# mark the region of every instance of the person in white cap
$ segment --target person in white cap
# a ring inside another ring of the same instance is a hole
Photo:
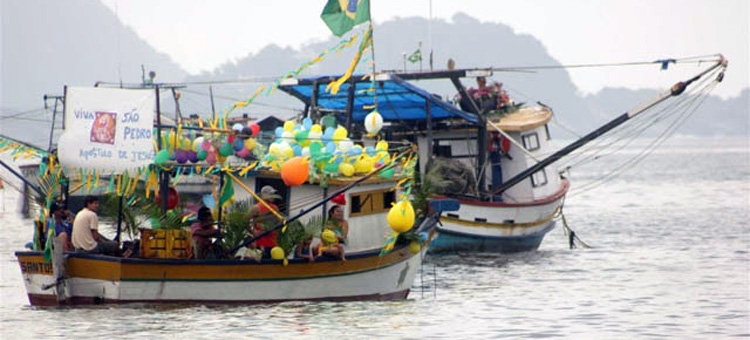
[[[279,221],[269,208],[261,202],[259,202],[249,209],[250,226],[252,226],[252,234],[256,236],[275,226]],[[263,258],[270,258],[270,252],[273,247],[277,246],[277,238],[276,231],[273,231],[268,234],[260,238],[255,241],[257,248],[263,251]],[[276,189],[269,185],[261,187],[260,198],[264,200],[274,211],[279,212],[278,208],[273,202],[278,197]]]

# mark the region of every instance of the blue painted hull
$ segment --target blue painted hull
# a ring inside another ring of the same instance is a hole
[[[536,250],[540,245],[545,235],[556,226],[554,220],[547,227],[536,233],[522,236],[498,237],[481,236],[451,231],[438,228],[438,237],[430,243],[429,253],[446,253],[462,251],[505,253],[513,253]]]

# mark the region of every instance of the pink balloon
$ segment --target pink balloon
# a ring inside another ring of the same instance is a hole
[[[241,158],[246,158],[250,153],[250,151],[245,147],[243,147],[243,149],[237,152],[236,153],[237,156]]]

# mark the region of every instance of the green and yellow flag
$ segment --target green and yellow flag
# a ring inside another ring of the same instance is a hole
[[[420,48],[419,50],[418,48],[415,52],[408,56],[407,60],[412,63],[414,63],[418,62],[422,60],[422,56]]]
[[[219,197],[219,207],[223,208],[228,206],[234,202],[234,193],[233,182],[230,176],[229,178],[225,178],[224,185],[221,187]]]
[[[333,34],[340,37],[349,31],[355,26],[362,23],[370,20],[370,15],[369,0],[329,0],[321,13],[321,18],[331,30]]]

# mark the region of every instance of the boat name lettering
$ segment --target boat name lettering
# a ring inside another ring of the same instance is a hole
[[[24,262],[20,262],[20,265],[22,273],[28,273],[32,274],[33,273],[52,274],[53,272],[52,263]]]
[[[88,160],[90,158],[112,158],[112,151],[110,150],[103,149],[98,147],[94,147],[92,148],[87,150],[81,149],[79,153],[79,156],[84,159]]]
[[[125,126],[124,129],[124,140],[152,139],[152,130],[147,128],[138,128]]]
[[[74,110],[74,115],[76,119],[80,119],[93,120],[95,119],[95,116],[93,112],[89,111],[78,110]]]

